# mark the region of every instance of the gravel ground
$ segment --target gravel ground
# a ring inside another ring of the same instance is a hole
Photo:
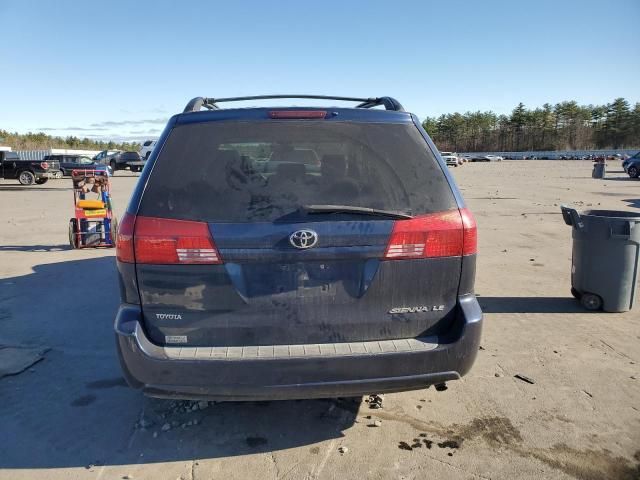
[[[66,225],[73,209],[69,179],[26,188],[6,179],[0,185],[0,345],[37,351],[40,359],[20,373],[0,378],[0,479],[240,479],[272,477],[282,479],[349,478],[640,479],[640,307],[626,314],[586,313],[569,294],[571,231],[562,221],[558,204],[640,211],[640,181],[630,180],[618,169],[605,181],[590,179],[590,161],[507,161],[487,164],[468,164],[452,170],[478,220],[480,235],[477,288],[486,319],[481,351],[471,373],[442,392],[431,389],[362,399],[214,404],[147,399],[123,383],[115,354],[112,324],[118,301],[112,250],[68,250]],[[117,211],[121,213],[137,177],[120,171],[112,181]],[[519,374],[535,382],[530,383],[514,376]]]

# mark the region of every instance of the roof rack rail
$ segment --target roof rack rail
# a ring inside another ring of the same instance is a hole
[[[371,108],[377,106],[384,106],[386,110],[399,111],[403,112],[404,108],[398,101],[391,97],[379,97],[367,98],[345,97],[337,96],[284,94],[282,95],[268,95],[237,97],[217,98],[197,97],[192,99],[186,106],[183,113],[195,112],[199,111],[203,108],[210,110],[214,110],[219,109],[218,103],[254,100],[279,99],[310,99],[333,100],[359,102],[356,108]]]

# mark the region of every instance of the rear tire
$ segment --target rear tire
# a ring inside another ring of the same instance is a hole
[[[112,171],[112,175],[116,173],[115,172],[117,168],[117,164],[116,162],[112,160],[110,163],[110,166]]]
[[[35,180],[35,183],[39,185],[41,185],[47,182],[48,180],[48,178],[42,178]]]
[[[25,185],[31,185],[35,183],[35,176],[31,171],[25,170],[18,174],[18,180],[20,184]]]
[[[602,300],[600,296],[590,293],[584,293],[581,297],[580,301],[583,307],[590,311],[594,311],[602,309]]]
[[[628,168],[627,172],[630,178],[638,178],[640,174],[640,172],[637,167],[633,166]]]
[[[69,242],[72,249],[74,249],[78,248],[78,228],[77,219],[73,218],[69,220]]]

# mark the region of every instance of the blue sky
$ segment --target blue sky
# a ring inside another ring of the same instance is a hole
[[[401,1],[391,2],[365,1],[180,1],[0,0],[0,22],[3,32],[0,44],[0,128],[19,131],[45,131],[50,134],[129,139],[155,137],[170,115],[177,112],[194,96],[230,96],[275,93],[308,93],[365,96],[392,95],[420,117],[456,111],[491,110],[507,114],[520,100],[530,107],[574,98],[581,103],[606,103],[621,95],[632,102],[640,101],[640,0]]]

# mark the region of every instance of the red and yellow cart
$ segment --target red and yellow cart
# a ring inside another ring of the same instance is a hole
[[[71,172],[71,177],[73,184],[73,189],[75,216],[69,220],[69,241],[72,248],[101,247],[115,247],[115,242],[117,231],[117,221],[112,208],[110,177],[106,170],[94,169],[76,169]]]

